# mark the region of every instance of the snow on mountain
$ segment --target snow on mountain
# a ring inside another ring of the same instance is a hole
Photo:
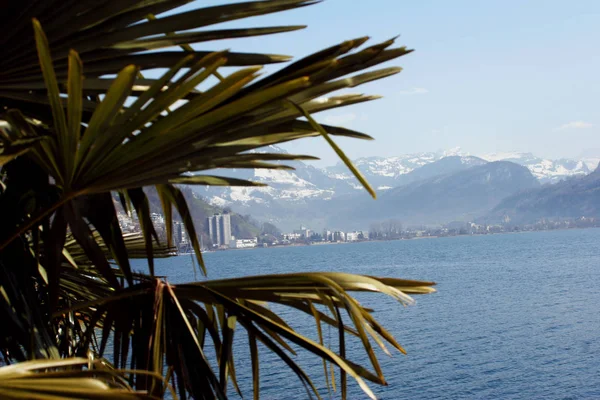
[[[229,206],[237,206],[245,208],[254,213],[256,207],[268,208],[275,205],[279,207],[283,204],[299,206],[314,201],[327,201],[334,197],[357,193],[363,189],[343,163],[321,169],[299,161],[285,162],[296,170],[230,170],[219,173],[227,176],[246,179],[267,184],[266,187],[198,187],[194,189],[211,203],[222,207]],[[383,192],[422,178],[451,172],[495,161],[509,161],[527,167],[534,176],[542,183],[556,183],[569,177],[587,174],[597,166],[600,158],[589,157],[585,160],[558,159],[554,160],[540,158],[530,153],[516,152],[487,154],[480,157],[471,156],[457,147],[446,151],[428,152],[400,155],[392,157],[365,157],[354,160],[355,165],[378,191]],[[286,153],[285,149],[275,146],[269,146],[255,151],[274,153]],[[419,170],[423,165],[428,168]]]
[[[439,153],[428,152],[426,153],[411,154],[392,157],[370,157],[360,158],[353,161],[355,165],[363,174],[372,185],[376,187],[393,187],[397,186],[396,179],[400,176],[408,173],[422,166],[438,160],[442,157]],[[340,162],[334,166],[326,168],[325,172],[331,179],[342,180],[353,180],[355,179],[351,173],[343,163]]]
[[[443,151],[443,157],[460,156],[468,156],[468,154],[466,154],[462,151],[461,147],[456,147]]]
[[[553,160],[538,157],[530,153],[514,152],[488,154],[478,157],[470,156],[458,147],[444,151],[419,153],[390,157],[367,157],[354,160],[356,166],[375,187],[395,187],[405,182],[404,176],[425,165],[433,163],[447,157],[460,157],[463,164],[471,166],[481,165],[482,159],[489,162],[498,161],[509,161],[527,167],[534,176],[542,183],[555,183],[570,177],[586,175],[596,168],[600,159],[591,157],[584,160],[562,159]],[[347,180],[353,178],[341,162],[334,166],[326,168],[326,173],[330,178]]]
[[[248,180],[269,185],[262,187],[195,187],[196,192],[205,197],[209,203],[222,207],[231,206],[240,206],[246,208],[251,208],[258,205],[268,207],[281,200],[287,203],[302,203],[313,199],[328,200],[337,192],[353,192],[354,181],[341,182],[331,179],[320,169],[299,161],[287,161],[282,164],[292,166],[296,170],[262,169],[247,170],[243,169],[236,169],[210,172],[215,174]],[[273,145],[255,151],[259,152],[287,154],[285,150]]]
[[[588,174],[591,170],[585,162],[581,160],[563,159],[552,160],[550,159],[544,159],[537,157],[531,153],[524,153],[515,152],[511,153],[499,153],[483,155],[482,158],[488,161],[510,161],[527,167],[536,178],[542,183],[556,183],[567,178],[574,176],[580,176]]]
[[[446,151],[428,152],[409,154],[391,157],[369,157],[359,158],[353,161],[355,165],[363,174],[374,187],[386,189],[396,187],[405,183],[404,176],[424,166],[448,157],[460,157],[461,162],[465,165],[473,166],[482,164],[481,160],[462,151],[460,146]],[[326,174],[332,179],[345,180],[350,180],[355,179],[347,169],[344,164],[340,162],[334,166],[325,169]]]
[[[526,162],[532,160],[537,160],[537,157],[530,153],[516,152],[502,152],[498,153],[491,153],[483,155],[480,157],[490,162],[508,160],[512,162],[516,160]]]
[[[600,163],[600,157],[585,157],[587,158],[583,158],[582,160],[586,165],[590,171],[593,171],[597,169]]]
[[[299,177],[295,173],[285,170],[256,169],[254,173],[254,180],[263,183],[271,184],[290,185],[296,187],[305,187],[314,186],[313,184]]]
[[[588,148],[581,152],[581,154],[577,158],[582,161],[586,164],[590,171],[595,171],[598,167],[600,163],[600,148]]]

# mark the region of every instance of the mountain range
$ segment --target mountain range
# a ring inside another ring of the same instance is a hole
[[[493,209],[504,198],[526,190],[537,188],[541,185],[527,168],[511,162],[498,161],[481,164],[412,182],[384,192],[376,202],[368,201],[361,198],[361,201],[347,201],[330,214],[328,221],[330,225],[339,226],[346,229],[351,228],[345,221],[363,226],[376,221],[395,219],[409,225],[438,225],[454,221],[471,221]],[[445,158],[433,164],[446,165]]]
[[[469,218],[489,212],[505,198],[524,190],[531,190],[543,185],[554,184],[570,178],[586,176],[596,166],[588,165],[595,161],[565,159],[553,160],[540,158],[528,153],[485,154],[479,157],[465,154],[457,148],[445,151],[412,154],[393,157],[370,157],[355,159],[354,163],[380,195],[378,203],[366,202],[368,196],[343,163],[322,169],[300,161],[288,162],[295,170],[228,170],[220,174],[267,183],[268,187],[194,187],[195,191],[214,206],[229,207],[240,214],[250,214],[257,219],[271,222],[286,230],[302,224],[318,229],[325,227],[347,229],[364,227],[368,221],[380,217],[396,215],[411,223],[441,223]],[[282,148],[269,146],[261,151],[272,153],[286,153]],[[407,204],[421,205],[421,208],[406,207]],[[395,212],[395,208],[405,208],[404,212]],[[371,215],[363,210],[376,209]],[[439,202],[444,198],[448,201],[444,204]],[[485,177],[490,177],[484,186]]]
[[[591,217],[600,218],[600,166],[594,171],[588,175],[575,177],[565,180],[553,185],[548,185],[514,194],[505,198],[490,212],[480,220],[490,223],[497,223],[502,222],[516,224],[524,224],[533,223],[543,218],[549,219]]]
[[[403,176],[414,170],[447,157],[458,156],[463,158],[465,163],[474,165],[486,162],[501,161],[509,161],[527,167],[536,178],[542,183],[555,183],[568,177],[587,174],[597,166],[598,162],[593,158],[583,160],[563,159],[554,160],[541,158],[529,153],[518,153],[520,152],[486,154],[476,157],[462,152],[460,148],[456,148],[446,151],[419,153],[393,157],[369,157],[353,160],[358,169],[364,174],[373,185],[382,189],[397,187],[398,183],[402,184]],[[337,179],[352,179],[351,175],[342,163],[338,163],[337,165],[326,169],[330,176]]]

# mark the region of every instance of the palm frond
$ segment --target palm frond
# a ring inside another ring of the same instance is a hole
[[[260,276],[185,284],[172,286],[161,281],[143,282],[131,288],[128,293],[101,297],[65,311],[94,315],[114,327],[115,343],[121,343],[129,338],[129,330],[152,321],[171,321],[161,325],[161,331],[151,336],[148,330],[140,330],[141,340],[136,334],[132,340],[144,343],[148,340],[155,352],[151,362],[158,365],[165,361],[174,371],[185,391],[205,396],[218,396],[224,393],[227,380],[232,378],[231,361],[233,340],[231,331],[234,322],[244,327],[250,338],[262,342],[294,370],[315,395],[320,396],[308,376],[287,353],[295,353],[285,342],[290,342],[330,362],[355,379],[370,397],[375,397],[363,380],[386,384],[371,344],[372,340],[386,352],[385,342],[400,351],[405,352],[388,331],[375,320],[367,310],[351,296],[350,292],[363,291],[380,293],[390,296],[403,304],[411,304],[413,300],[399,289],[415,294],[434,293],[431,282],[372,277],[340,273],[303,273]],[[268,303],[283,305],[299,310],[314,318],[318,327],[323,322],[341,329],[340,334],[345,342],[347,334],[359,338],[370,360],[374,371],[366,369],[323,345],[322,340],[316,341],[299,334],[289,324],[267,307]],[[121,347],[114,359],[123,360],[131,358],[131,369],[148,361],[148,356],[135,342],[130,345],[133,353],[129,354],[128,347]],[[218,371],[213,372],[204,352],[204,339],[208,331],[218,356]],[[202,377],[203,387],[184,374],[191,365],[200,365],[206,375]],[[174,341],[183,347],[174,354],[175,350],[161,345],[161,340]],[[340,325],[339,310],[347,311],[352,325]],[[222,310],[219,318],[212,309]],[[124,361],[116,366],[126,369]]]
[[[367,189],[374,193],[331,136],[371,140],[365,133],[317,123],[314,113],[374,100],[378,96],[334,93],[396,74],[401,68],[369,69],[412,52],[404,47],[393,48],[395,38],[361,49],[368,37],[346,41],[308,56],[273,73],[261,75],[262,66],[290,60],[288,56],[199,50],[191,46],[207,41],[291,32],[304,26],[213,29],[214,24],[301,8],[317,0],[274,0],[252,1],[178,11],[188,0],[130,0],[97,2],[88,0],[25,1],[11,3],[3,10],[4,34],[0,39],[0,121],[0,160],[2,189],[0,193],[0,319],[0,351],[7,361],[21,363],[0,369],[0,392],[9,398],[162,398],[170,381],[180,397],[227,399],[228,381],[238,390],[232,344],[245,332],[249,339],[254,398],[260,394],[258,342],[279,357],[301,380],[309,394],[320,396],[308,373],[294,361],[296,347],[323,359],[328,388],[327,363],[339,369],[342,398],[347,396],[346,376],[352,377],[371,398],[375,398],[365,381],[386,384],[373,347],[404,349],[351,293],[375,291],[410,305],[410,294],[431,294],[433,283],[337,273],[312,273],[273,275],[172,285],[154,274],[154,258],[172,256],[172,221],[179,216],[184,224],[202,270],[206,272],[191,211],[178,185],[259,186],[255,182],[213,175],[207,171],[222,168],[290,169],[289,163],[315,157],[260,152],[259,147],[322,135]],[[315,319],[317,339],[301,335],[268,304],[292,308]],[[159,237],[152,220],[145,188],[154,185],[163,209],[167,238]],[[118,195],[125,212],[135,212],[142,231],[136,235],[121,232],[113,197]],[[347,357],[346,346],[354,339],[364,348],[368,362],[355,363]],[[334,350],[323,345],[322,323],[337,329],[339,349]],[[131,258],[147,258],[148,274],[132,270]],[[164,68],[160,78],[144,78],[144,70]],[[332,368],[330,385],[336,386]],[[106,356],[109,340],[113,353]]]
[[[108,367],[99,362],[82,358],[69,358],[60,360],[39,360],[27,361],[8,366],[0,367],[0,392],[3,398],[11,400],[32,399],[46,400],[69,399],[80,399],[84,398],[93,399],[146,400],[157,399],[161,397],[142,392],[137,392],[132,389],[127,382],[127,377],[121,372]],[[148,374],[156,381],[162,386],[162,376]]]

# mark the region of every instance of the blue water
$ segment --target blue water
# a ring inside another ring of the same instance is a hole
[[[389,387],[369,385],[380,399],[427,399],[488,398],[519,399],[548,398],[559,399],[600,398],[600,229],[588,229],[402,241],[230,251],[205,254],[210,278],[217,278],[296,271],[339,271],[437,281],[438,294],[417,297],[416,306],[404,307],[382,296],[364,295],[360,300],[377,310],[376,315],[408,351],[407,357],[395,352],[391,358],[381,353],[380,359]],[[280,361],[260,348],[262,399],[307,399],[306,393],[294,374]],[[236,362],[238,379],[246,398],[252,398],[250,366],[243,328],[236,332]],[[159,261],[157,273],[167,275],[172,283],[194,280],[190,257],[182,256]],[[322,365],[316,358],[302,353],[297,359],[319,387],[323,388]],[[311,319],[279,308],[293,327],[316,338],[316,331]],[[355,361],[366,362],[366,357],[359,344],[352,340],[348,356]],[[354,382],[349,379],[349,399],[367,398]],[[333,343],[338,331],[325,329],[325,337]],[[322,390],[323,397],[328,398],[327,389]]]

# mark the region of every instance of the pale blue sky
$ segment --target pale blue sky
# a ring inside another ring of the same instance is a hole
[[[196,47],[213,50],[228,48],[239,51],[287,54],[297,58],[344,40],[365,35],[371,36],[373,43],[401,34],[397,44],[415,48],[415,52],[390,64],[405,68],[399,75],[358,88],[361,92],[384,95],[384,99],[320,114],[318,120],[332,122],[368,133],[377,139],[373,142],[342,140],[341,144],[351,158],[374,155],[389,156],[422,151],[432,151],[459,146],[473,154],[509,151],[529,151],[544,157],[577,157],[587,149],[600,149],[600,1],[506,0],[412,0],[327,0],[322,3],[301,9],[228,24],[226,26],[255,26],[307,24],[308,28],[301,31],[264,37],[207,43]],[[312,140],[286,146],[290,151],[314,154],[322,158],[321,166],[338,161],[332,151],[321,140],[318,147]],[[192,7],[225,3],[225,1],[193,2]]]

